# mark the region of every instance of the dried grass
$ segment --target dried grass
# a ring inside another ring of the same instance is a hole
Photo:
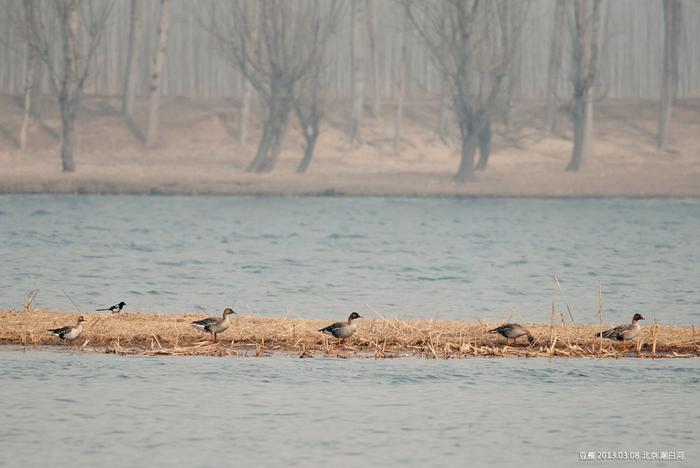
[[[343,345],[338,346],[335,340],[316,331],[327,324],[329,320],[318,320],[240,316],[233,317],[231,328],[219,336],[219,342],[215,343],[190,325],[191,321],[202,318],[198,315],[160,315],[128,313],[120,315],[88,315],[83,334],[72,346],[73,350],[127,354],[156,355],[240,355],[263,356],[282,353],[303,357],[324,356],[361,356],[379,358],[418,356],[429,358],[457,358],[475,356],[570,357],[700,357],[700,346],[693,327],[677,327],[654,325],[644,328],[634,350],[623,354],[615,342],[606,339],[601,348],[595,336],[601,325],[555,324],[553,320],[546,324],[523,324],[534,334],[535,342],[531,345],[522,337],[516,346],[507,346],[503,337],[486,332],[499,324],[433,320],[404,321],[377,314],[379,320],[361,320],[357,333]],[[46,330],[75,322],[79,314],[31,309],[30,300],[22,311],[0,311],[0,344],[28,347],[62,344]]]

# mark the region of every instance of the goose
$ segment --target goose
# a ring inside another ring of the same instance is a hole
[[[232,308],[225,308],[223,312],[222,318],[211,317],[191,322],[193,326],[205,332],[210,333],[213,337],[215,342],[218,341],[217,334],[222,333],[230,327],[231,323],[228,316],[236,313]]]
[[[86,321],[86,320],[83,316],[79,316],[77,320],[77,324],[75,327],[70,325],[59,328],[47,330],[51,333],[58,337],[62,340],[67,340],[71,342],[76,339],[81,335],[82,331],[82,323]]]
[[[530,344],[534,343],[534,338],[531,333],[519,324],[515,323],[507,323],[495,328],[488,331],[490,333],[498,333],[507,339],[506,345],[511,338],[513,341],[513,347],[517,339],[518,338],[524,335],[526,335]]]
[[[594,336],[598,337],[602,336],[604,338],[621,341],[623,347],[623,351],[626,350],[626,341],[636,338],[641,333],[641,327],[638,322],[640,320],[645,320],[639,313],[634,313],[631,324],[621,325],[605,331],[598,333]]]
[[[330,325],[319,330],[321,332],[332,336],[339,339],[339,343],[352,336],[355,332],[357,328],[356,319],[363,318],[356,312],[352,312],[346,322],[337,322]]]
[[[126,305],[126,303],[122,301],[117,304],[112,306],[108,308],[104,308],[96,309],[96,311],[111,311],[113,315],[114,314],[119,314]]]

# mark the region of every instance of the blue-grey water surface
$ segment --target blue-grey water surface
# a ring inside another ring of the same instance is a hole
[[[0,352],[0,467],[83,467],[328,466],[514,466],[521,467],[642,466],[698,466],[700,415],[697,390],[700,383],[700,360],[473,359],[436,361],[409,358],[379,361],[364,359],[337,360],[333,359],[173,357],[152,358],[41,352]],[[579,461],[579,453],[584,452],[683,452],[684,462],[613,462]]]
[[[597,322],[597,284],[601,281],[607,323],[627,322],[634,311],[667,324],[684,325],[697,324],[700,313],[698,282],[700,275],[700,200],[570,199],[460,199],[80,196],[44,196],[0,195],[0,309],[19,308],[27,290],[35,286],[41,289],[36,304],[55,310],[74,310],[62,289],[85,311],[125,300],[128,310],[163,312],[193,311],[199,305],[212,314],[232,304],[245,314],[326,318],[345,317],[352,309],[374,318],[365,303],[388,316],[497,321],[501,320],[546,321],[550,318],[552,278],[556,273],[562,288],[558,304],[569,303],[578,322]]]
[[[552,275],[557,274],[562,286],[558,304],[570,303],[577,321],[595,321],[597,283],[602,281],[607,321],[627,321],[632,310],[671,324],[697,324],[700,302],[697,292],[700,220],[700,202],[677,200],[559,200],[197,197],[1,196],[0,201],[0,309],[19,307],[28,288],[40,287],[37,305],[54,309],[74,309],[63,289],[86,311],[124,299],[132,311],[183,312],[200,305],[213,312],[233,303],[247,314],[337,318],[356,308],[373,318],[365,304],[393,316],[542,321],[549,319]],[[33,351],[24,353],[0,348],[0,467],[240,466],[507,466],[560,467],[594,465],[696,466],[698,458],[700,360],[475,359],[436,361],[408,358],[395,360],[178,357],[149,358]],[[580,462],[580,452],[631,452],[683,452],[684,462]]]

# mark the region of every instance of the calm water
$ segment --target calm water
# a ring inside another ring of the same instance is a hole
[[[201,306],[212,312],[232,303],[247,314],[337,318],[355,309],[372,316],[365,304],[393,316],[542,321],[549,319],[552,274],[559,276],[565,297],[578,321],[595,322],[597,281],[603,282],[608,321],[627,321],[633,310],[665,323],[699,324],[700,202],[639,200],[434,200],[343,198],[279,198],[31,196],[0,196],[0,308],[19,307],[25,291],[35,285],[41,289],[37,304],[54,309],[73,309],[62,288],[86,311],[124,299],[131,310],[182,312]],[[492,465],[561,467],[603,464],[578,460],[580,451],[684,452],[685,462],[669,462],[665,466],[697,466],[700,413],[697,400],[700,360],[576,360],[478,359],[434,361],[405,358],[385,361],[272,358],[153,358],[14,351],[0,350],[0,467],[81,466],[481,466]]]
[[[365,303],[389,316],[500,320],[547,321],[550,317],[552,276],[557,273],[565,296],[578,322],[597,322],[596,292],[598,280],[603,283],[607,322],[627,322],[634,311],[669,324],[698,324],[700,316],[698,281],[700,274],[700,200],[593,200],[439,199],[215,197],[0,196],[0,308],[20,307],[25,292],[34,285],[41,289],[37,304],[53,309],[72,310],[73,306],[63,294],[64,288],[84,311],[126,300],[129,310],[183,312],[202,306],[212,314],[233,303],[244,313],[276,316],[345,317],[352,309],[373,317]]]
[[[0,467],[76,466],[416,466],[513,466],[562,467],[601,466],[601,462],[578,461],[580,451],[684,451],[685,462],[669,462],[661,466],[698,466],[700,425],[697,389],[700,382],[700,360],[573,360],[473,359],[450,361],[404,359],[380,361],[273,358],[148,358],[58,353],[0,351]],[[659,466],[652,462],[637,462],[635,466]],[[631,466],[618,462],[608,466]]]

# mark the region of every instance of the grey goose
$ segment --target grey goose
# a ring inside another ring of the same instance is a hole
[[[47,330],[62,340],[72,341],[76,339],[81,335],[83,327],[81,324],[87,320],[83,316],[79,316],[77,320],[77,326],[70,326],[70,325],[58,328]]]
[[[618,326],[596,334],[595,336],[614,340],[621,341],[623,346],[623,350],[626,349],[626,341],[632,340],[638,336],[641,331],[641,327],[638,321],[644,319],[639,313],[635,313],[630,324]]]
[[[211,334],[215,342],[218,341],[217,335],[223,332],[229,328],[231,324],[228,316],[236,312],[230,308],[225,308],[223,312],[222,318],[211,317],[191,322],[193,326],[203,331]]]
[[[507,323],[493,329],[489,330],[489,333],[498,333],[507,339],[506,345],[512,338],[514,346],[517,339],[522,336],[527,336],[529,342],[531,345],[534,341],[534,338],[531,333],[519,324],[515,323]]]
[[[347,321],[334,323],[319,330],[321,332],[337,338],[341,342],[354,334],[357,328],[356,320],[362,318],[357,312],[352,312]]]

